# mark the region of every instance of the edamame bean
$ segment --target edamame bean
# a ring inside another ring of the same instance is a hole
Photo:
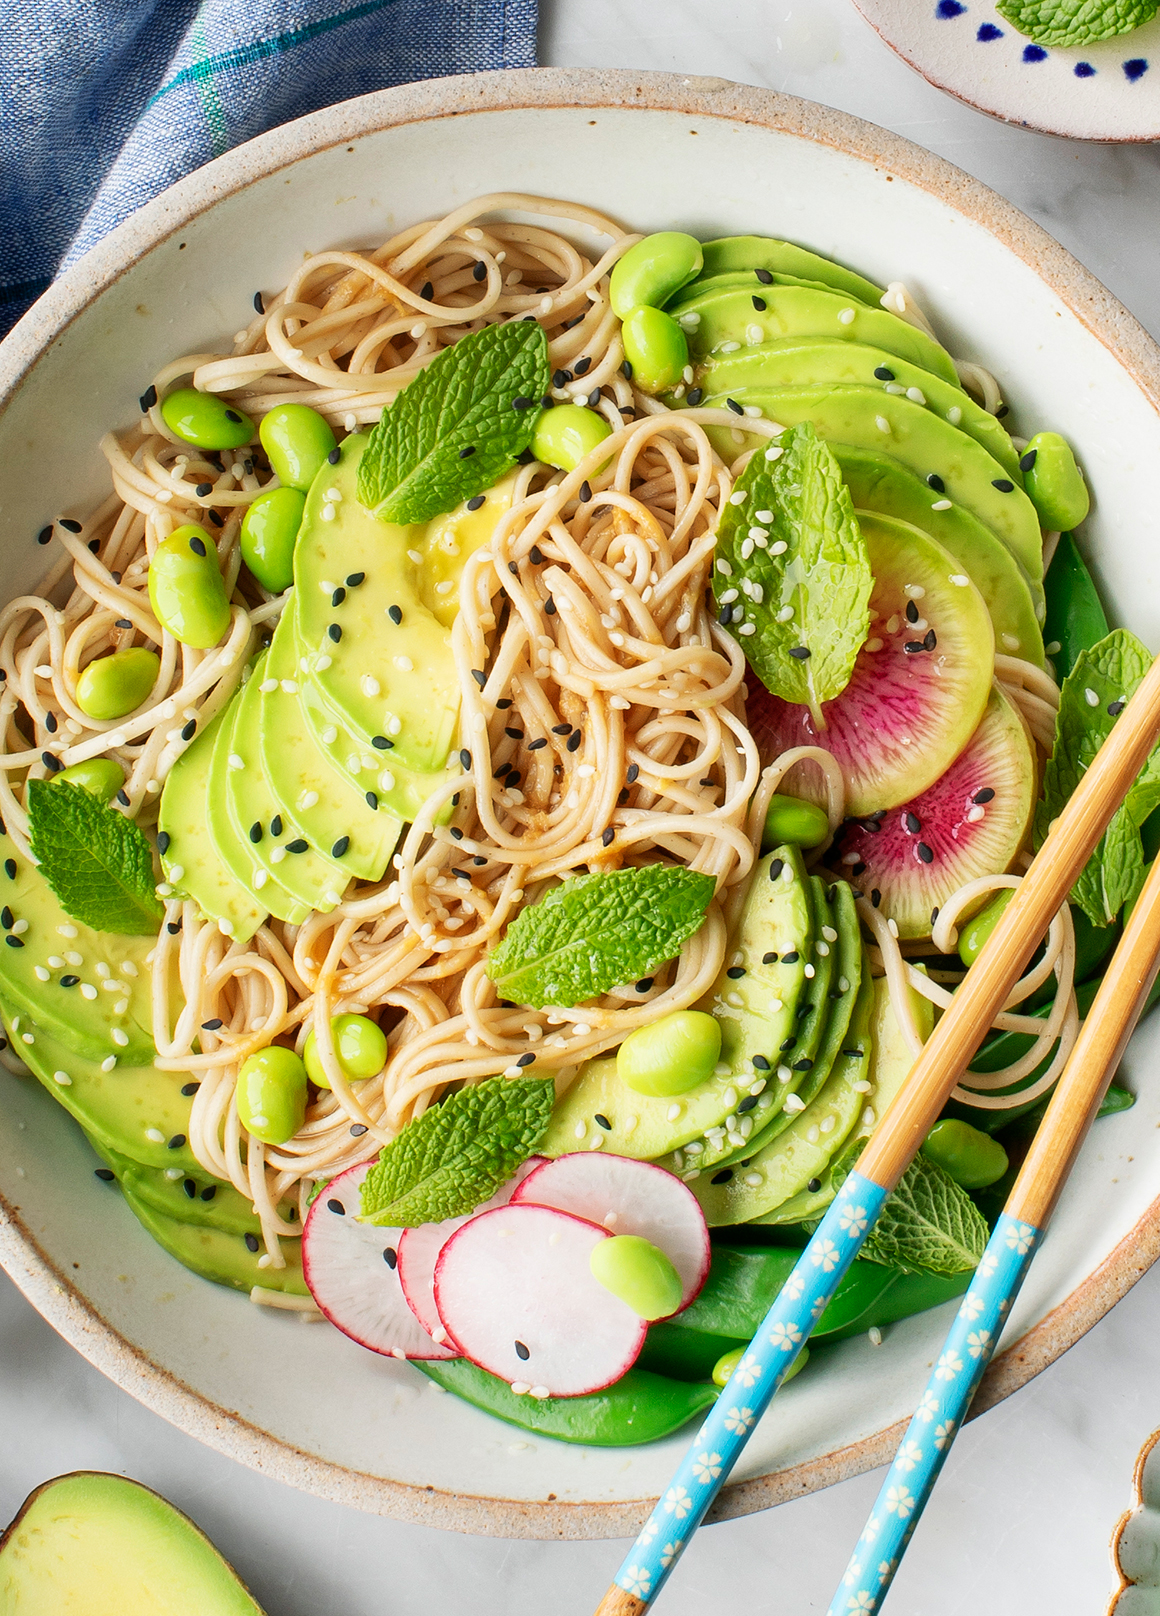
[[[1014,894],[1012,889],[1003,889],[960,931],[958,949],[960,957],[965,965],[969,967],[974,963]]]
[[[362,1015],[344,1014],[331,1019],[331,1034],[340,1069],[352,1080],[364,1080],[377,1074],[385,1064],[387,1052],[387,1039],[376,1023]],[[316,1035],[312,1029],[303,1052],[306,1072],[317,1087],[328,1090],[330,1086],[317,1047]]]
[[[964,1189],[979,1189],[994,1184],[1008,1169],[1008,1154],[999,1142],[966,1122],[955,1118],[944,1118],[932,1127],[921,1147],[922,1153],[946,1172],[948,1176]]]
[[[240,544],[242,556],[250,571],[262,586],[273,593],[282,593],[293,581],[293,554],[305,504],[305,496],[297,487],[279,487],[259,495],[248,508],[240,529]]]
[[[1085,519],[1090,507],[1090,495],[1070,447],[1064,438],[1053,432],[1040,432],[1032,438],[1020,458],[1020,465],[1024,473],[1026,491],[1036,508],[1042,526],[1049,531],[1069,531]]]
[[[673,1012],[653,1024],[635,1029],[622,1044],[616,1056],[618,1076],[628,1087],[641,1094],[662,1097],[684,1094],[710,1077],[721,1052],[721,1027],[713,1016],[703,1011],[686,1010]]]
[[[736,1348],[725,1354],[718,1360],[712,1371],[712,1382],[718,1386],[725,1387],[741,1360],[749,1350],[748,1344]],[[810,1355],[809,1347],[802,1349],[782,1382],[783,1386],[805,1367]]]
[[[611,434],[612,428],[608,421],[594,410],[575,404],[557,406],[541,412],[530,446],[532,453],[539,462],[566,471],[572,471],[590,451]]]
[[[84,668],[78,678],[76,688],[76,703],[87,716],[102,721],[115,720],[135,710],[146,700],[156,681],[160,668],[160,659],[156,653],[143,647],[135,647],[95,659]]]
[[[280,1145],[292,1138],[303,1125],[307,1100],[306,1068],[301,1058],[288,1048],[272,1045],[249,1057],[242,1065],[237,1079],[236,1098],[239,1117],[243,1125],[252,1136],[267,1144]]]
[[[259,438],[274,471],[283,485],[305,492],[336,446],[334,433],[324,417],[317,411],[303,404],[289,403],[276,406],[263,417],[259,429]]]
[[[631,364],[634,380],[645,393],[656,394],[675,386],[681,381],[689,360],[687,341],[684,332],[673,318],[658,309],[643,306],[632,310],[624,320],[621,333],[626,356]]]
[[[54,779],[81,786],[107,804],[123,786],[125,777],[123,769],[114,758],[93,758],[70,766],[57,775]]]
[[[641,306],[662,307],[673,294],[699,274],[703,265],[702,244],[692,236],[679,232],[659,232],[648,236],[629,249],[614,267],[610,279],[610,298],[614,312],[623,320],[633,309]]]
[[[651,1321],[667,1317],[680,1307],[683,1286],[671,1260],[663,1251],[639,1235],[611,1236],[593,1247],[590,1257],[590,1269],[595,1279],[642,1318]]]
[[[250,442],[254,435],[254,424],[250,417],[235,407],[228,399],[187,386],[170,393],[161,404],[162,418],[173,433],[185,442],[207,450],[239,448]]]
[[[829,822],[825,811],[813,803],[787,795],[773,794],[767,812],[762,841],[762,851],[767,852],[776,846],[789,842],[804,848],[813,848],[821,845],[829,833]]]
[[[201,649],[207,649],[217,644],[229,626],[230,610],[214,542],[205,530],[193,524],[181,527],[159,544],[150,563],[148,575],[148,590],[154,613],[162,627],[182,643]]]

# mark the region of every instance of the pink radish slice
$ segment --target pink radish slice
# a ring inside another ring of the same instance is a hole
[[[339,1330],[370,1350],[397,1358],[442,1359],[458,1356],[453,1348],[435,1343],[408,1306],[397,1273],[397,1248],[403,1231],[359,1223],[360,1188],[370,1164],[361,1164],[338,1175],[326,1185],[315,1200],[303,1228],[302,1251],[304,1279],[318,1307]]]
[[[637,1359],[645,1339],[647,1323],[597,1281],[590,1272],[591,1250],[609,1237],[607,1230],[557,1209],[516,1202],[473,1217],[446,1241],[435,1269],[435,1298],[440,1318],[463,1354],[491,1373],[536,1396],[578,1396],[600,1390],[618,1380]]]
[[[615,1155],[583,1151],[545,1162],[516,1189],[512,1202],[550,1206],[597,1223],[614,1235],[638,1235],[666,1253],[681,1279],[683,1290],[679,1311],[688,1306],[702,1288],[709,1271],[711,1252],[709,1234],[703,1211],[690,1189],[672,1174],[655,1165]]]
[[[445,1342],[448,1336],[437,1311],[434,1295],[434,1270],[441,1249],[452,1234],[478,1213],[508,1204],[520,1183],[547,1159],[534,1155],[523,1163],[512,1177],[472,1213],[435,1224],[426,1224],[402,1231],[397,1250],[397,1272],[406,1302],[420,1323],[437,1344]]]

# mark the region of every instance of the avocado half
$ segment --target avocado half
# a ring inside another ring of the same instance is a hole
[[[31,1493],[0,1540],[0,1608],[6,1616],[193,1616],[265,1616],[234,1571],[191,1520],[150,1489],[115,1474],[80,1471],[49,1480]]]

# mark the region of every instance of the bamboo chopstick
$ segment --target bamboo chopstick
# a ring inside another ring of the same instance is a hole
[[[1143,765],[1160,731],[1160,661],[1158,657],[1114,724],[1114,728],[1049,833],[1045,843],[899,1092],[772,1306],[727,1387],[710,1412],[689,1451],[623,1563],[595,1616],[642,1616],[672,1570],[742,1452],[749,1435],[776,1392],[878,1216],[887,1197],[917,1151],[979,1043]]]
[[[1154,863],[991,1238],[973,1282],[960,1307],[922,1399],[884,1481],[866,1527],[829,1609],[829,1616],[876,1612],[885,1596],[994,1350],[1063,1186],[1139,1018],[1160,965],[1160,857]]]

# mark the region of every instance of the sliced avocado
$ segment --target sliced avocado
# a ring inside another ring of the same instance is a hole
[[[827,257],[780,239],[755,236],[734,236],[703,243],[702,280],[724,273],[763,269],[776,274],[786,274],[819,281],[870,304],[879,306],[884,290],[855,272]],[[754,274],[754,284],[761,285]]]
[[[837,384],[766,389],[753,388],[704,400],[708,407],[726,407],[730,397],[740,406],[757,406],[767,418],[788,427],[810,420],[820,436],[834,443],[887,452],[925,479],[933,472],[944,482],[945,497],[965,507],[1001,539],[1033,584],[1042,584],[1042,536],[1035,510],[1025,492],[1008,477],[1003,467],[973,439],[912,400],[863,387]],[[737,457],[728,428],[712,427],[708,432],[727,460]]]
[[[956,387],[958,380],[952,359],[929,335],[881,307],[871,307],[844,294],[802,286],[773,284],[763,289],[728,288],[697,295],[690,287],[668,311],[683,325],[694,362],[739,350],[742,344],[754,345],[788,337],[803,340],[831,338],[875,347],[910,363]],[[694,325],[686,317],[696,314],[702,318]],[[754,296],[765,308],[755,306]]]
[[[302,1274],[299,1240],[283,1240],[282,1249],[287,1265],[283,1268],[259,1267],[259,1254],[247,1248],[244,1236],[166,1216],[133,1192],[126,1182],[121,1182],[125,1200],[146,1231],[172,1256],[184,1266],[205,1279],[249,1293],[255,1286],[301,1296],[310,1294]]]
[[[249,1199],[238,1192],[232,1185],[209,1175],[201,1168],[171,1177],[174,1169],[149,1168],[103,1145],[90,1135],[93,1148],[113,1171],[124,1189],[137,1201],[172,1219],[217,1229],[225,1233],[241,1235],[260,1233],[261,1225]],[[279,1209],[284,1217],[291,1209],[291,1203],[282,1203]]]
[[[185,1074],[164,1072],[153,1066],[119,1066],[106,1072],[98,1063],[72,1053],[6,1003],[0,1006],[0,1015],[16,1052],[49,1092],[99,1145],[151,1168],[199,1171],[188,1142],[192,1098],[180,1093],[186,1082]],[[33,1037],[31,1045],[24,1041],[25,1033]]]
[[[4,946],[0,946],[0,992],[13,1009],[34,1020],[69,1050],[98,1062],[110,1056],[130,1064],[152,1061],[155,1052],[152,1033],[151,972],[146,960],[156,939],[96,931],[75,920],[65,911],[37,867],[20,855],[5,833],[2,839],[6,853],[0,885],[4,906]]]
[[[629,1088],[618,1076],[615,1056],[587,1062],[572,1087],[558,1101],[546,1135],[537,1149],[551,1157],[589,1148],[599,1138],[610,1152],[644,1160],[660,1157],[717,1128],[735,1112],[741,1098],[758,1088],[755,1116],[763,1116],[774,1102],[765,1092],[777,1059],[778,1048],[794,1027],[814,935],[808,882],[798,848],[786,845],[777,849],[757,864],[741,921],[736,947],[746,957],[745,976],[735,980],[728,976],[730,954],[716,982],[697,1007],[715,1014],[723,1030],[718,1074],[676,1099],[647,1097]]]
[[[333,766],[305,722],[297,694],[299,672],[293,623],[290,617],[276,628],[265,664],[258,729],[262,767],[274,799],[284,816],[293,817],[312,846],[328,851],[345,875],[375,882],[381,877],[395,848],[403,823],[385,810],[374,811],[345,774]],[[346,841],[346,850],[336,857],[334,849]]]
[[[124,1476],[81,1470],[46,1482],[31,1493],[0,1538],[0,1607],[7,1616],[193,1616],[264,1616],[235,1572],[191,1520],[157,1494]]]
[[[880,349],[832,337],[811,340],[786,339],[750,346],[738,352],[709,359],[700,368],[696,380],[705,393],[717,396],[745,388],[776,389],[789,386],[827,384],[859,385],[894,396],[916,389],[928,409],[977,441],[1002,467],[1019,488],[1024,483],[1018,452],[1001,422],[976,402],[961,387]]]
[[[702,276],[684,286],[676,296],[682,305],[692,297],[710,296],[720,292],[742,290],[749,296],[765,300],[771,288],[777,286],[794,286],[831,294],[838,288],[816,276],[793,274],[780,271],[769,271],[764,281],[759,280],[753,271],[745,270],[721,271],[710,277]],[[858,297],[857,302],[867,304],[866,299]],[[879,307],[876,300],[866,306]]]
[[[262,924],[268,912],[232,874],[216,849],[208,824],[208,795],[209,775],[216,739],[225,715],[219,714],[180,756],[167,777],[160,799],[158,829],[168,840],[162,862],[168,881],[198,904],[207,917],[217,922],[223,933],[239,943],[247,941]]]

